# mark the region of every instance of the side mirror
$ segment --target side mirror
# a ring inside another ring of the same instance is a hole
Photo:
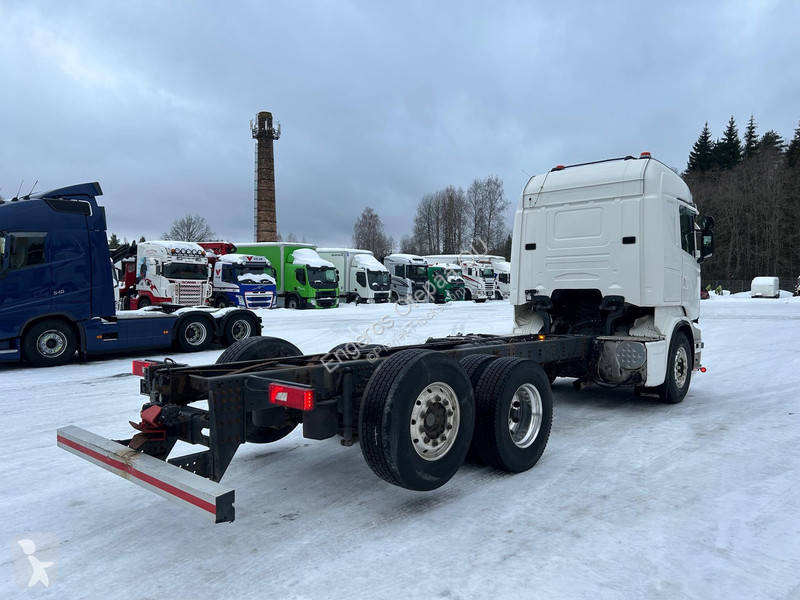
[[[701,221],[702,228],[705,230],[707,229],[710,230],[714,228],[715,224],[714,218],[710,216],[704,216]]]
[[[704,261],[713,257],[715,249],[714,233],[712,229],[702,229],[701,236],[700,257],[697,259],[698,263],[703,263]]]

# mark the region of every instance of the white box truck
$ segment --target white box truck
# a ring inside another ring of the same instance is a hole
[[[385,303],[389,301],[390,289],[390,277],[388,269],[376,259],[371,251],[360,249],[334,248],[317,248],[317,255],[333,264],[339,277],[339,287],[340,301],[360,303]]]

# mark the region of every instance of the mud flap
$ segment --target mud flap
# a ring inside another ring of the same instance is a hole
[[[57,446],[172,501],[214,518],[216,523],[234,520],[234,490],[215,482],[187,471],[149,455],[138,452],[117,442],[107,439],[75,426],[69,426],[57,429]]]

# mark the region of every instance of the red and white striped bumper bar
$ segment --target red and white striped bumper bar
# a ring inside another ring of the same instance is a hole
[[[185,470],[149,455],[138,452],[117,442],[107,439],[75,426],[68,426],[57,429],[57,443],[59,447],[168,499],[201,512],[204,515],[213,517],[216,523],[234,520],[234,490],[208,479]]]

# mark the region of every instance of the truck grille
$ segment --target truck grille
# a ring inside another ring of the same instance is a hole
[[[326,290],[320,291],[319,289],[316,293],[316,298],[335,298],[337,295],[335,290]]]
[[[175,284],[176,293],[173,302],[184,306],[198,306],[204,304],[203,292],[203,282],[199,281],[182,281]]]
[[[244,296],[245,298],[245,304],[247,308],[270,308],[273,303],[273,293],[269,291],[265,292],[246,292]]]

